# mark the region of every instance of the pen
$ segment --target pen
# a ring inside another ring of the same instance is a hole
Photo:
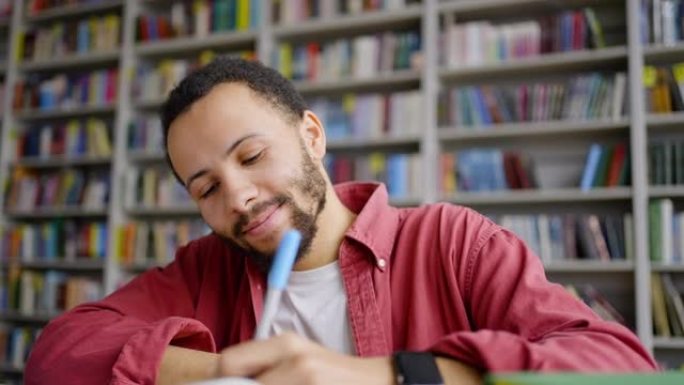
[[[272,265],[268,277],[268,287],[261,319],[257,327],[255,335],[255,339],[264,339],[268,337],[268,333],[276,313],[282,293],[286,285],[296,257],[301,239],[301,234],[295,230],[289,230],[284,235],[280,242]]]

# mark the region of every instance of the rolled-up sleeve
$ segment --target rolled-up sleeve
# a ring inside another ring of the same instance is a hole
[[[32,349],[25,372],[25,381],[27,385],[54,383],[75,384],[136,384],[153,385],[163,353],[169,344],[212,352],[216,350],[212,333],[200,322],[193,319],[195,309],[194,298],[200,281],[201,267],[192,243],[178,251],[176,260],[168,266],[145,273],[102,301],[81,305],[55,319],[46,326]]]
[[[656,369],[655,362],[632,332],[619,324],[602,320],[585,304],[571,296],[562,286],[548,282],[539,258],[519,239],[508,230],[498,229],[474,246],[459,265],[460,285],[464,294],[473,330],[452,333],[431,347],[433,352],[455,358],[482,370],[495,372],[532,370],[539,371],[650,371]]]

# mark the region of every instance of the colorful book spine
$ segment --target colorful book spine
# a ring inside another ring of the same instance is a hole
[[[415,69],[421,55],[421,38],[419,32],[415,31],[401,32],[359,36],[349,39],[340,39],[313,45],[309,43],[280,43],[274,55],[274,66],[286,77],[293,80],[305,80],[310,82],[337,80],[343,78],[368,78],[384,73],[395,71]]]

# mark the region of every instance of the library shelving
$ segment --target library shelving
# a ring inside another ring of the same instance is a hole
[[[373,2],[315,2],[319,7],[296,9],[287,1],[237,0],[235,14],[221,11],[225,0],[197,1],[195,8],[180,0],[100,0],[32,10],[26,0],[12,2],[11,15],[0,15],[0,40],[7,42],[0,68],[3,88],[0,175],[3,185],[46,186],[67,178],[93,182],[94,190],[105,189],[106,200],[97,205],[70,202],[36,207],[11,205],[11,189],[0,194],[2,232],[66,222],[78,228],[96,224],[106,226],[106,246],[103,258],[2,258],[3,284],[10,278],[27,281],[53,275],[97,281],[105,295],[136,273],[168,263],[175,246],[207,231],[195,206],[174,187],[173,175],[166,173],[157,111],[171,88],[190,71],[223,53],[258,59],[289,77],[329,129],[327,166],[334,180],[373,179],[387,182],[393,204],[404,206],[443,201],[474,207],[520,235],[538,251],[550,279],[566,286],[606,317],[628,325],[665,366],[674,367],[684,363],[684,342],[675,332],[676,312],[665,318],[674,333],[662,334],[663,318],[651,289],[654,273],[673,283],[662,288],[684,292],[684,264],[674,240],[684,226],[676,224],[684,203],[684,103],[681,98],[684,78],[684,30],[671,23],[674,0],[436,0],[380,2],[388,7],[372,8]],[[18,305],[0,312],[0,323],[26,342],[53,314],[25,314]],[[110,79],[101,99],[76,103],[62,89],[75,89],[90,79]],[[61,148],[74,148],[66,133],[82,130],[101,151],[62,153]],[[0,366],[0,374],[11,379],[20,379],[23,362],[20,351]],[[119,32],[101,29],[103,36],[116,36],[116,45],[85,37],[93,19]],[[657,259],[650,244],[657,236],[672,243],[672,253]],[[2,236],[0,246],[4,252],[11,241]],[[562,244],[558,231],[569,237]],[[48,135],[44,126],[59,134]]]

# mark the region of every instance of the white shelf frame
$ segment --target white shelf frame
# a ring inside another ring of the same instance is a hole
[[[446,195],[442,197],[443,200],[463,205],[485,206],[516,205],[529,205],[545,203],[586,202],[621,201],[629,201],[632,195],[632,191],[631,187],[613,187],[611,188],[597,188],[587,191],[583,191],[578,188],[554,189],[536,189],[506,190],[486,192],[463,192],[451,195]]]

